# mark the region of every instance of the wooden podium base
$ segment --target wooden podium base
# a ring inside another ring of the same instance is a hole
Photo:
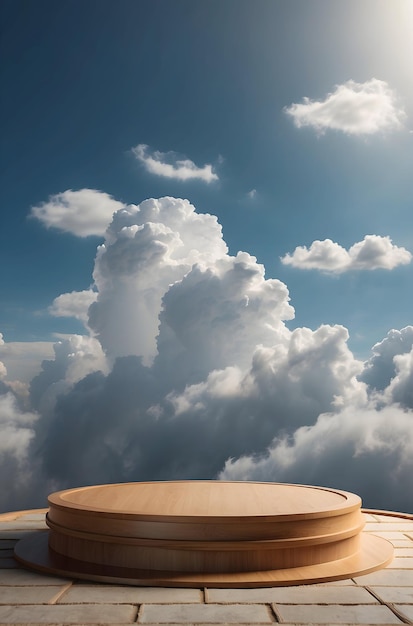
[[[156,586],[173,586],[258,587],[323,582],[361,575],[386,566],[393,558],[393,546],[384,539],[362,532],[364,524],[360,498],[354,494],[326,488],[272,483],[229,482],[217,481],[178,481],[117,484],[88,487],[58,492],[49,496],[50,507],[46,520],[50,530],[32,535],[20,541],[15,548],[16,558],[25,565],[49,573],[104,582]]]

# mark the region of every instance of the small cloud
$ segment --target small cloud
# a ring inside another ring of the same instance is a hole
[[[139,144],[131,150],[135,157],[143,164],[147,171],[153,174],[164,177],[184,181],[192,179],[197,179],[202,180],[208,183],[218,179],[218,176],[213,172],[211,164],[206,164],[202,167],[196,166],[194,162],[189,159],[178,159],[176,153],[171,151],[166,153],[155,151],[151,153],[148,146],[144,144]]]
[[[109,194],[96,190],[87,188],[75,191],[68,190],[50,197],[48,201],[32,208],[30,216],[36,218],[48,228],[55,228],[81,237],[96,236],[103,236],[112,219],[113,214],[126,206],[121,202],[114,200]]]
[[[299,269],[314,269],[334,273],[341,273],[352,270],[367,270],[384,269],[391,270],[398,266],[410,263],[413,255],[405,248],[394,245],[388,236],[384,237],[376,235],[366,235],[362,241],[355,244],[348,250],[329,239],[314,241],[309,248],[302,246],[297,247],[292,254],[287,254],[280,259],[284,265],[290,265]]]
[[[252,189],[248,192],[247,193],[248,198],[253,199],[255,198],[257,194],[257,190],[255,188],[253,189]]]
[[[5,342],[0,340],[0,360],[3,365],[0,369],[4,376],[7,374],[7,382],[19,380],[25,383],[29,383],[36,374],[40,371],[42,361],[53,357],[53,342],[44,341],[38,342]]]
[[[398,106],[396,95],[386,82],[374,78],[364,83],[360,83],[350,80],[341,85],[337,85],[334,91],[327,94],[324,100],[316,101],[304,96],[303,103],[295,103],[283,109],[293,119],[296,127],[311,126],[321,133],[329,129],[338,130],[351,135],[365,135],[372,134],[382,131],[400,128],[406,113]]]
[[[56,317],[73,317],[81,321],[86,324],[88,319],[88,310],[91,304],[97,300],[97,292],[90,290],[84,290],[82,291],[74,291],[62,294],[55,298],[52,304],[49,308],[49,313]]]

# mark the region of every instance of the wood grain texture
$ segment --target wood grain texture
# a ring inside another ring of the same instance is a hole
[[[122,584],[136,586],[184,587],[246,588],[284,586],[308,584],[314,584],[345,579],[366,574],[386,566],[393,559],[393,546],[386,540],[367,533],[361,533],[359,552],[351,557],[325,564],[284,569],[249,572],[222,573],[189,573],[148,570],[110,566],[100,566],[60,555],[50,550],[48,544],[48,531],[35,533],[24,538],[17,543],[14,556],[24,565],[43,573],[78,579],[111,584]]]
[[[204,522],[238,518],[241,520],[247,517],[259,518],[266,517],[285,519],[301,516],[307,519],[319,516],[320,512],[325,516],[340,514],[341,510],[360,508],[361,500],[357,495],[347,492],[319,487],[273,483],[231,482],[219,481],[162,481],[156,482],[129,483],[101,485],[68,490],[51,494],[48,499],[51,507],[60,507],[64,509],[74,509],[77,513],[95,511],[108,516],[112,515],[155,520],[159,518],[172,521],[172,517],[183,521],[187,518]]]
[[[261,573],[260,580],[267,577],[265,572],[280,571],[279,580],[301,580],[299,570],[305,568],[305,575],[319,579],[321,570],[324,576],[338,576],[337,563],[341,563],[342,577],[347,575],[350,562],[358,564],[356,569],[366,572],[383,566],[392,552],[391,545],[378,538],[368,556],[364,554],[370,544],[362,538],[363,521],[360,498],[354,494],[328,488],[270,483],[203,481],[176,481],[103,485],[68,490],[49,495],[50,508],[47,516],[49,556],[53,560],[70,560],[76,570],[92,570],[98,575],[110,568],[132,571],[151,572],[149,585],[168,576],[173,581],[189,575],[204,576],[234,576]],[[26,558],[20,549],[17,558]]]

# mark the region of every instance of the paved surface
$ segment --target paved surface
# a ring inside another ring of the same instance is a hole
[[[0,624],[58,625],[63,624],[110,624],[123,625],[133,623],[152,625],[204,625],[208,624],[247,625],[282,623],[290,626],[303,625],[334,625],[413,624],[413,515],[408,518],[376,512],[366,514],[366,529],[390,540],[395,548],[395,559],[386,569],[353,579],[319,585],[257,589],[188,589],[154,588],[94,584],[46,576],[20,567],[13,557],[13,546],[22,536],[45,528],[43,512],[27,511],[0,515]]]

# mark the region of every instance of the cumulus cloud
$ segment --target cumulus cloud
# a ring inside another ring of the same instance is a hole
[[[210,478],[217,475],[229,454],[236,456],[261,450],[280,432],[292,432],[303,424],[312,424],[322,410],[334,408],[341,398],[351,396],[355,402],[363,401],[365,387],[354,379],[361,366],[346,347],[346,331],[340,327],[323,327],[314,333],[308,329],[303,333],[277,338],[283,358],[278,360],[278,350],[258,351],[249,367],[231,366],[213,370],[205,376],[200,366],[190,377],[185,368],[181,368],[182,359],[174,364],[176,370],[166,369],[161,351],[151,368],[144,367],[138,357],[119,357],[108,376],[92,374],[78,382],[69,392],[58,396],[49,415],[43,408],[37,431],[45,438],[43,462],[48,475],[58,479],[64,485],[85,480],[96,481],[129,480],[135,479]],[[240,335],[226,338],[227,362],[232,360],[231,352]],[[204,354],[198,353],[197,360],[202,362]],[[76,458],[70,453],[76,446]],[[317,364],[322,370],[317,376]]]
[[[364,83],[358,83],[352,80],[336,86],[334,91],[327,94],[324,100],[316,101],[305,97],[302,103],[294,103],[283,110],[292,118],[296,127],[310,126],[322,133],[329,129],[338,130],[350,135],[370,135],[382,131],[394,130],[400,128],[405,117],[405,113],[399,104],[395,93],[386,82],[374,78]]]
[[[20,462],[24,459],[27,453],[28,444],[33,435],[33,431],[32,427],[37,417],[32,413],[25,413],[20,411],[14,396],[11,392],[0,395],[0,425],[2,436],[0,439],[0,454],[13,452],[14,457]]]
[[[8,435],[8,458],[21,478],[20,504],[23,508],[35,493],[40,501],[47,491],[85,484],[142,480],[204,479],[220,477],[325,484],[355,491],[363,497],[366,506],[413,510],[411,491],[413,426],[411,388],[412,373],[411,330],[398,330],[375,346],[371,360],[363,364],[348,348],[348,330],[339,324],[290,330],[285,323],[295,316],[286,285],[275,278],[266,278],[264,267],[246,251],[230,256],[216,217],[198,213],[187,200],[163,198],[121,208],[115,215],[96,254],[92,290],[98,295],[88,308],[87,327],[92,335],[69,337],[55,344],[54,359],[46,359],[30,386],[30,411],[15,403],[12,422],[18,426],[22,443]],[[86,306],[65,294],[55,305],[58,311],[85,316]],[[0,394],[12,393],[4,382]]]
[[[13,510],[24,502],[30,505],[33,501],[30,492],[35,481],[32,473],[37,462],[31,463],[29,452],[31,442],[35,436],[34,426],[38,416],[33,412],[23,410],[11,389],[3,385],[0,389],[0,501],[2,510]]]
[[[91,304],[96,301],[97,293],[89,289],[90,290],[77,291],[73,291],[69,293],[65,293],[55,298],[52,304],[49,308],[49,313],[56,317],[72,317],[86,323],[88,319],[88,311]]]
[[[106,358],[100,344],[95,338],[81,335],[72,335],[66,339],[56,342],[53,347],[54,351],[54,360],[43,360],[41,372],[31,380],[30,390],[32,407],[42,413],[46,413],[53,409],[57,398],[69,390],[78,382],[93,372],[108,372],[108,366]]]
[[[396,374],[395,376],[391,381],[389,386],[385,391],[385,397],[388,402],[393,402],[413,409],[413,348],[409,353],[396,355],[394,358]]]
[[[359,378],[374,389],[382,391],[389,386],[392,380],[396,375],[396,368],[395,357],[409,353],[413,348],[413,326],[408,326],[400,330],[392,329],[382,341],[375,344],[372,349],[372,355],[366,362],[362,373]]]
[[[222,238],[222,231],[216,217],[208,214],[199,214],[188,201],[171,198],[145,200],[138,206],[132,205],[117,213],[107,233],[105,243],[98,249],[93,277],[98,294],[97,300],[89,309],[89,323],[110,358],[139,354],[148,364],[157,352],[156,343],[162,299],[172,284],[181,280],[195,265],[206,268],[227,256],[227,247]]]
[[[219,477],[225,480],[251,480],[317,484],[354,491],[362,495],[366,507],[411,511],[412,501],[411,495],[413,468],[413,412],[404,410],[396,406],[390,406],[382,409],[349,407],[336,414],[321,414],[314,425],[299,428],[290,436],[275,438],[271,445],[259,455],[248,455],[235,459],[228,459]],[[404,499],[399,498],[401,489],[409,495]]]
[[[61,231],[70,233],[80,237],[97,236],[103,236],[115,212],[124,207],[123,203],[113,199],[109,194],[93,189],[82,189],[77,191],[69,190],[51,196],[48,201],[31,208],[31,216],[37,219],[48,228],[55,228]]]
[[[19,380],[24,383],[29,383],[32,379],[40,370],[42,360],[53,357],[53,342],[44,341],[38,342],[5,342],[3,339],[0,343],[0,359],[3,364],[3,376],[7,376],[8,384],[12,381]]]
[[[139,144],[131,150],[139,162],[141,162],[149,173],[159,176],[184,181],[196,179],[209,183],[219,178],[213,170],[211,164],[206,164],[202,167],[198,167],[194,162],[189,159],[181,159],[172,151],[164,153],[159,151],[151,151],[147,145],[143,144]]]
[[[314,269],[332,273],[340,273],[353,270],[371,270],[382,269],[391,270],[400,265],[410,264],[413,255],[405,248],[394,245],[388,236],[384,237],[376,235],[366,235],[362,241],[356,243],[347,250],[331,239],[317,240],[312,243],[309,248],[305,246],[298,246],[292,254],[287,254],[281,258],[282,264],[301,269]]]

